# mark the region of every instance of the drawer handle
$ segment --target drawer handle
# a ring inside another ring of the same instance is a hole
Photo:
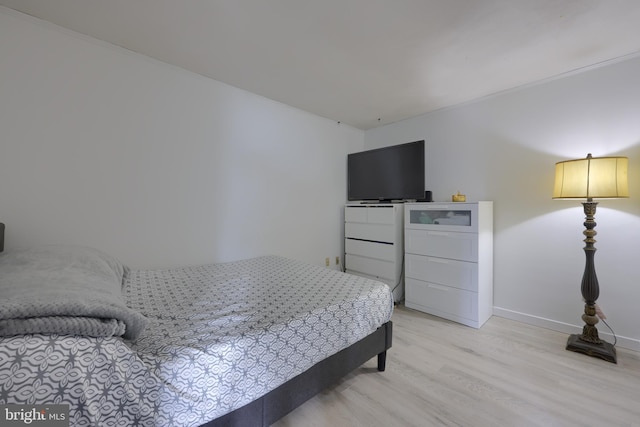
[[[435,284],[428,284],[428,287],[431,288],[438,290],[444,291],[448,291],[450,290],[448,287],[444,286],[437,285]]]
[[[428,261],[431,262],[444,264],[448,264],[449,262],[449,260],[440,258],[427,258]]]
[[[448,236],[451,234],[446,232],[431,231],[426,232],[430,235],[439,236]]]

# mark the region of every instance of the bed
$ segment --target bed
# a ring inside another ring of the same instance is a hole
[[[94,249],[66,246],[49,246],[0,253],[0,404],[68,404],[70,425],[211,426],[268,426],[341,377],[376,356],[379,372],[385,369],[386,351],[391,347],[393,298],[387,284],[281,257],[268,256],[234,262],[158,270],[130,270],[115,258]]]

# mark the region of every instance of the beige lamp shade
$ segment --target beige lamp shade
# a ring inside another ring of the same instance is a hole
[[[586,159],[569,160],[556,163],[556,171],[553,198],[559,199],[623,198],[629,197],[627,173],[628,167],[628,157],[607,157],[593,158],[589,153]]]

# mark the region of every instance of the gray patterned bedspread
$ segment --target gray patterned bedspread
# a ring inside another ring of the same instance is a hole
[[[125,277],[123,291],[127,306],[147,316],[148,322],[143,333],[133,343],[116,336],[99,338],[71,336],[25,335],[0,339],[0,403],[70,403],[71,425],[121,426],[190,426],[199,425],[232,411],[261,396],[307,369],[316,363],[365,337],[391,318],[394,303],[388,286],[379,282],[279,257],[262,257],[236,262],[167,270],[131,270]]]

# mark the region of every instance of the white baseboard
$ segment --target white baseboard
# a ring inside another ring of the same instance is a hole
[[[548,329],[568,334],[582,333],[582,326],[569,324],[528,314],[494,306],[493,309],[493,314],[497,316]],[[640,351],[640,340],[635,339],[622,336],[616,335],[617,339],[616,346],[635,351]],[[611,343],[614,343],[614,337],[605,327],[599,327],[598,332],[601,338]]]

